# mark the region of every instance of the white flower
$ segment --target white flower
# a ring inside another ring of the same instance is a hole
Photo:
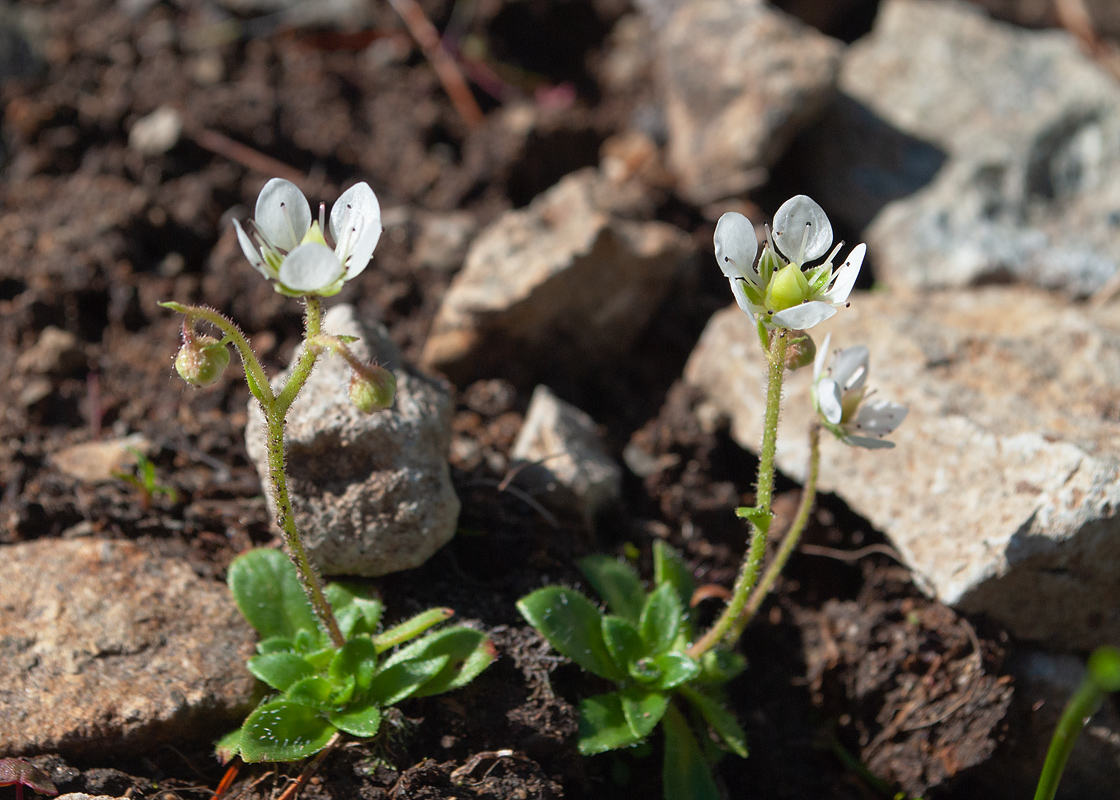
[[[870,394],[866,390],[866,381],[869,369],[869,352],[866,346],[851,347],[837,352],[826,371],[824,365],[830,341],[830,334],[818,351],[814,361],[811,393],[812,403],[822,425],[846,444],[868,448],[892,448],[894,444],[880,438],[892,432],[906,417],[908,410],[907,406],[883,400],[870,400]]]
[[[753,319],[760,319],[766,326],[805,330],[833,316],[839,307],[846,304],[866,253],[866,244],[857,245],[839,268],[834,269],[833,262],[843,244],[830,251],[833,235],[830,223],[822,208],[807,196],[798,195],[785,202],[775,215],[773,233],[767,228],[767,242],[756,267],[754,261],[758,245],[753,226],[745,216],[736,212],[725,213],[717,223],[714,239],[716,259],[730,284],[738,305]],[[804,270],[804,264],[821,258],[827,256],[820,265]]]
[[[368,264],[382,231],[379,203],[372,189],[364,182],[353,185],[337,199],[330,213],[329,233],[335,244],[332,250],[324,236],[325,206],[320,204],[319,220],[313,222],[309,203],[297,186],[286,180],[274,178],[265,185],[258,198],[251,227],[256,243],[238,221],[234,221],[239,242],[250,263],[267,278],[277,282],[276,291],[291,296],[317,294],[326,296],[337,294],[344,282],[359,275]]]

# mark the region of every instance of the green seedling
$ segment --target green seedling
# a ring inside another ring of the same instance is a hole
[[[23,800],[23,790],[25,786],[37,793],[45,795],[57,795],[58,791],[47,774],[32,764],[22,759],[16,758],[1,758],[0,763],[0,786],[16,785],[16,800]]]
[[[133,455],[136,461],[135,472],[113,471],[112,476],[136,487],[141,495],[141,506],[146,512],[151,506],[152,500],[156,494],[166,495],[172,504],[176,503],[179,498],[175,489],[157,482],[154,465],[146,455],[136,448],[128,447],[127,451]]]
[[[663,782],[665,800],[718,800],[719,795],[709,766],[723,749],[745,758],[747,754],[744,732],[726,707],[723,686],[745,668],[742,656],[716,647],[695,658],[687,653],[693,634],[688,602],[694,590],[690,571],[677,553],[659,541],[654,546],[655,583],[648,593],[633,567],[604,555],[588,556],[578,566],[608,606],[606,615],[587,596],[566,587],[549,586],[536,591],[517,602],[520,612],[557,650],[587,671],[616,683],[616,690],[584,699],[580,704],[579,751],[586,756],[634,746],[644,742],[660,723],[664,736]]]
[[[453,615],[452,609],[432,608],[386,630],[381,630],[382,603],[363,586],[349,583],[328,583],[324,590],[347,642],[339,648],[320,630],[290,561],[279,550],[257,549],[239,556],[230,567],[227,581],[239,609],[262,637],[248,665],[250,672],[276,692],[260,703],[239,728],[221,739],[216,748],[223,762],[239,755],[246,761],[292,761],[318,753],[340,731],[365,739],[378,733],[385,709],[409,697],[439,694],[467,684],[496,658],[494,646],[483,633],[460,625],[434,629]]]

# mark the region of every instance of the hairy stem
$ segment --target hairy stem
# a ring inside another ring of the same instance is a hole
[[[748,509],[740,509],[739,513],[750,521],[751,529],[750,545],[733,589],[731,598],[720,617],[708,632],[687,651],[691,657],[698,657],[726,638],[728,646],[733,646],[742,630],[734,631],[733,626],[742,613],[757,579],[766,548],[767,536],[772,516],[771,510],[775,467],[774,465],[788,337],[783,329],[771,332],[768,350],[768,378],[763,437],[759,459],[755,507]]]

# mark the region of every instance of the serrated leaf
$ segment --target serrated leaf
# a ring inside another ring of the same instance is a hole
[[[640,741],[642,737],[636,736],[627,722],[619,693],[614,692],[586,698],[580,702],[579,731],[578,749],[582,755],[592,755],[632,745]]]
[[[262,655],[279,652],[290,652],[294,650],[294,645],[291,640],[283,637],[272,637],[259,641],[256,646],[257,652]]]
[[[645,655],[645,646],[636,627],[627,620],[620,616],[612,615],[604,615],[602,619],[602,632],[607,648],[615,663],[622,669],[626,669],[628,664],[641,658]]]
[[[727,710],[722,700],[709,696],[689,687],[682,687],[679,692],[700,712],[704,719],[731,751],[745,759],[748,754],[745,733],[731,712]]]
[[[484,633],[467,627],[456,626],[431,633],[395,652],[386,662],[386,667],[408,660],[422,660],[446,655],[450,659],[439,672],[420,687],[415,696],[420,697],[438,694],[465,686],[496,659],[497,653],[493,644]]]
[[[663,795],[665,800],[721,800],[709,767],[695,738],[685,719],[675,707],[670,704],[662,719],[665,736],[663,770]]]
[[[227,582],[236,603],[242,614],[263,638],[282,637],[292,640],[300,630],[318,631],[316,619],[296,576],[295,569],[285,555],[277,550],[259,548],[244,553],[231,563],[227,577]]]
[[[215,744],[215,755],[222,765],[228,764],[233,758],[237,757],[240,751],[240,746],[242,731],[240,727],[222,736]]]
[[[337,729],[314,709],[281,698],[263,703],[252,712],[242,726],[240,749],[242,759],[247,762],[274,761],[294,761],[317,753],[326,746]]]
[[[660,670],[661,674],[658,681],[658,688],[666,691],[682,685],[697,678],[701,673],[701,668],[697,662],[682,652],[667,652],[656,657],[654,661]]]
[[[579,560],[577,565],[588,581],[613,613],[636,625],[645,601],[645,592],[638,575],[630,565],[603,554],[594,554]]]
[[[247,663],[248,670],[256,677],[273,688],[283,692],[300,680],[314,675],[317,670],[301,656],[292,652],[276,652],[250,658]]]
[[[348,640],[354,636],[364,634],[376,634],[384,604],[373,593],[372,588],[353,582],[332,582],[325,587],[324,592],[331,605],[343,636]]]
[[[548,640],[555,649],[591,673],[613,680],[625,680],[625,672],[615,664],[603,638],[600,611],[590,600],[581,594],[565,587],[547,586],[517,601],[517,606],[522,616]]]
[[[649,735],[665,713],[669,700],[667,696],[659,692],[650,690],[644,687],[631,687],[619,692],[622,708],[627,724],[634,735],[643,738]]]
[[[377,733],[382,717],[381,708],[375,703],[371,703],[361,707],[347,710],[343,712],[333,712],[328,714],[328,718],[333,725],[339,729],[352,735],[365,738],[373,736]]]
[[[353,676],[357,690],[363,690],[367,688],[377,668],[377,652],[375,646],[369,636],[361,635],[350,640],[335,653],[328,668],[328,676],[334,681],[342,680],[346,676]]]
[[[682,609],[688,609],[695,588],[695,584],[690,567],[676,550],[660,540],[655,540],[653,547],[654,577],[656,585],[671,584],[676,590]]]
[[[374,637],[373,641],[379,653],[386,651],[395,646],[413,639],[432,627],[448,619],[455,614],[452,608],[432,608],[420,613]]]
[[[669,650],[677,635],[682,614],[682,607],[675,588],[667,583],[659,586],[649,595],[641,613],[639,632],[648,651],[654,654],[659,654]]]
[[[335,687],[333,683],[323,676],[314,675],[302,679],[292,684],[284,693],[284,699],[325,712],[333,707],[332,697]]]
[[[405,661],[387,666],[377,673],[371,682],[366,695],[383,707],[391,706],[404,699],[415,694],[425,683],[437,675],[451,660],[446,654],[431,658]]]

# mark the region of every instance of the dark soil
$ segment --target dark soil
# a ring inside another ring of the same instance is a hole
[[[451,273],[416,264],[411,256],[419,215],[462,208],[484,225],[506,208],[520,206],[574,168],[597,163],[600,144],[623,129],[653,91],[648,84],[608,88],[600,78],[610,30],[627,8],[621,0],[486,0],[462,30],[486,43],[511,97],[538,98],[532,130],[522,136],[501,123],[499,101],[479,93],[487,121],[468,130],[386,3],[360,28],[290,26],[281,18],[233,17],[232,38],[221,39],[224,11],[204,0],[163,3],[64,0],[23,5],[43,30],[41,61],[29,60],[3,84],[3,181],[0,185],[0,543],[94,534],[186,551],[197,573],[220,581],[233,555],[273,540],[258,478],[242,445],[248,391],[233,373],[211,390],[192,391],[173,375],[179,320],[155,305],[166,298],[210,305],[238,320],[271,370],[284,367],[301,333],[299,305],[276,294],[243,260],[229,224],[229,209],[251,207],[266,175],[211,135],[217,133],[287,166],[311,197],[330,200],[356,178],[370,181],[386,209],[407,221],[382,238],[372,266],[338,298],[383,321],[408,358],[416,358]],[[407,703],[373,742],[345,742],[317,765],[303,798],[646,798],[660,796],[659,741],[644,755],[577,756],[575,702],[595,687],[519,619],[515,599],[548,582],[581,585],[574,558],[636,546],[647,575],[652,541],[665,538],[688,556],[700,584],[730,585],[745,545],[733,508],[749,499],[753,459],[693,412],[697,398],[675,380],[710,313],[730,301],[716,269],[689,274],[628,359],[597,379],[552,375],[551,388],[600,420],[616,456],[629,444],[656,466],[643,480],[628,473],[622,504],[587,532],[575,514],[544,496],[529,500],[502,482],[532,386],[522,371],[459,387],[452,472],[463,506],[458,537],[422,568],[378,581],[391,618],[443,604],[490,630],[502,657],[464,692]],[[834,499],[824,497],[788,573],[743,641],[750,668],[730,687],[735,711],[749,733],[750,758],[723,760],[717,774],[728,796],[836,800],[873,797],[879,790],[840,754],[862,763],[886,783],[929,796],[972,797],[962,779],[997,746],[1010,695],[995,631],[979,632],[951,610],[922,598],[876,533]],[[60,790],[164,798],[209,796],[224,773],[203,740],[98,763],[65,762],[66,754],[40,756]],[[75,443],[131,433],[146,436],[160,481],[178,492],[146,504],[127,483],[81,484],[51,467],[50,456]],[[163,156],[142,156],[127,145],[134,121],[167,103],[183,113],[185,136]],[[245,800],[277,796],[301,765],[243,767],[227,796]],[[848,2],[825,14],[808,2],[786,4],[845,39],[866,30],[874,2]],[[662,191],[655,214],[693,231],[710,248],[711,222]],[[31,365],[17,361],[52,326],[75,336],[73,346]],[[787,481],[778,500],[779,531],[797,503],[797,488]],[[446,0],[424,0],[423,7],[442,30],[453,12]]]

